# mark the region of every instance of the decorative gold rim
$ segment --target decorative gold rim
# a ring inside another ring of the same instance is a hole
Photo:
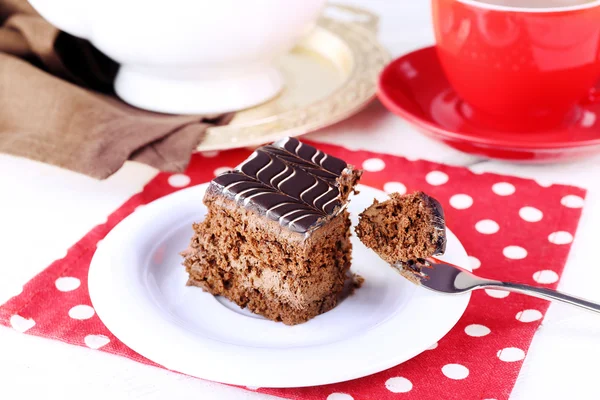
[[[336,91],[326,98],[317,101],[305,107],[288,111],[274,116],[240,125],[228,125],[210,128],[207,132],[207,137],[220,136],[222,140],[211,144],[209,139],[198,145],[197,151],[221,150],[258,145],[273,141],[285,136],[299,136],[325,127],[345,119],[362,109],[375,97],[378,77],[383,68],[390,61],[390,56],[377,40],[376,33],[378,18],[370,12],[353,7],[335,5],[334,7],[346,12],[364,17],[361,22],[343,22],[322,16],[318,22],[318,27],[325,30],[339,38],[350,50],[353,57],[353,67],[346,80]]]

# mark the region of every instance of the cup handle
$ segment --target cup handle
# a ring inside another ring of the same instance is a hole
[[[338,21],[342,21],[352,23],[363,27],[377,34],[379,27],[379,17],[375,14],[367,10],[361,8],[343,4],[328,3],[324,13],[325,17]]]

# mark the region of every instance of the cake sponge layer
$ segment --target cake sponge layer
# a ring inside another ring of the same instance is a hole
[[[242,307],[247,307],[253,312],[289,325],[305,322],[311,318],[336,306],[338,296],[342,290],[351,259],[351,244],[349,238],[350,220],[346,211],[331,219],[328,224],[316,231],[308,238],[301,234],[287,230],[275,221],[258,217],[254,212],[238,207],[236,203],[217,194],[208,192],[204,200],[210,210],[204,221],[193,226],[195,232],[190,248],[185,254],[184,264],[189,275],[188,284],[198,286],[215,295],[224,296]]]

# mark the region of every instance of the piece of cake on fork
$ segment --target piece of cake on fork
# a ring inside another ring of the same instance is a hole
[[[189,248],[184,254],[184,264],[189,275],[188,284],[198,286],[215,295],[223,296],[248,309],[269,319],[292,325],[304,322],[334,307],[343,288],[351,260],[350,225],[349,215],[346,209],[348,199],[362,172],[342,160],[326,154],[293,138],[286,138],[273,144],[258,148],[250,157],[234,170],[220,175],[210,183],[204,198],[208,213],[203,221],[194,225],[194,234]]]
[[[382,259],[391,264],[406,262],[445,253],[446,243],[446,232],[444,214],[441,204],[435,199],[422,192],[416,192],[411,194],[401,195],[393,192],[386,201],[381,202],[374,200],[373,204],[359,215],[359,223],[355,230],[360,240],[368,247],[375,251]]]
[[[441,204],[435,199],[422,192],[417,192],[410,194],[402,195],[398,193],[389,194],[389,199],[382,202],[376,201],[359,215],[359,223],[355,230],[359,238],[365,245],[373,250],[384,260],[394,267],[405,277],[416,283],[413,272],[419,273],[422,265],[426,265],[422,260],[432,256],[444,254],[447,241],[444,214]]]

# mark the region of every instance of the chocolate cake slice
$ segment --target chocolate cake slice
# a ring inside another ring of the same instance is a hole
[[[446,245],[446,235],[443,209],[438,201],[422,192],[417,192],[413,194],[403,195],[392,193],[389,199],[383,202],[374,201],[372,205],[359,215],[359,223],[355,230],[357,235],[364,244],[376,252],[382,259],[391,264],[412,264],[413,261],[444,253]]]
[[[342,290],[351,259],[350,222],[346,207],[348,199],[362,172],[342,160],[326,154],[293,138],[288,138],[260,148],[234,170],[218,176],[210,183],[203,201],[208,208],[208,213],[204,221],[193,225],[194,233],[190,247],[184,254],[184,264],[189,275],[188,284],[198,286],[215,295],[223,296],[248,309],[269,319],[291,325],[304,322],[334,307]]]

